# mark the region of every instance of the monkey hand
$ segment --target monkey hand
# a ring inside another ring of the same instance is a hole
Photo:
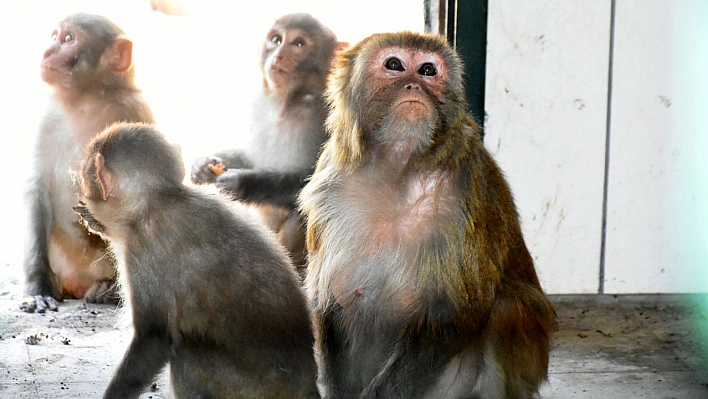
[[[214,171],[210,168],[220,164],[223,166],[224,162],[221,157],[213,156],[209,156],[207,157],[200,157],[195,160],[192,166],[190,177],[192,182],[196,184],[203,184],[214,183],[217,177]]]
[[[252,174],[253,170],[243,169],[228,169],[216,178],[216,186],[226,192],[232,195],[235,200],[244,200],[248,199],[248,177]]]

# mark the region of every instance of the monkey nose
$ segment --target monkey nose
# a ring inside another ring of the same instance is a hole
[[[405,87],[407,90],[411,90],[420,91],[421,89],[420,85],[416,83],[409,83],[405,85]]]

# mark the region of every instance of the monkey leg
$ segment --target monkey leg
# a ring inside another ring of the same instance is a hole
[[[306,263],[305,226],[299,214],[283,207],[269,205],[249,204],[249,207],[255,211],[262,222],[272,231],[276,234],[279,242],[288,252],[293,263],[301,274]]]
[[[165,336],[153,331],[141,332],[136,330],[127,352],[104,393],[103,399],[119,399],[137,397],[155,378],[168,361],[171,355],[170,345]]]
[[[54,311],[58,311],[58,301],[62,301],[63,297],[59,289],[59,285],[56,278],[49,265],[48,259],[42,260],[28,261],[25,266],[27,273],[25,284],[25,292],[30,296],[24,299],[20,306],[21,310],[28,313],[32,313],[36,311],[39,313],[45,313],[48,309]]]
[[[479,351],[471,350],[454,354],[450,349],[459,345],[446,343],[442,337],[433,337],[426,334],[398,342],[394,350],[388,360],[361,395],[360,399],[388,398],[394,399],[415,398],[433,399],[437,398],[456,399],[471,398],[478,376],[480,367],[482,363],[482,357]]]
[[[536,394],[540,385],[547,377],[550,334],[555,328],[555,313],[550,303],[539,289],[535,289],[529,286],[519,286],[507,291],[516,293],[516,298],[502,298],[498,299],[492,312],[488,328],[489,345],[499,366],[499,374],[504,376],[504,385],[505,397],[522,399],[533,398]]]
[[[305,228],[303,221],[297,213],[293,213],[282,223],[277,233],[280,242],[288,251],[294,264],[298,270],[304,269],[306,261]]]
[[[117,303],[118,296],[115,287],[112,283],[115,279],[115,268],[109,256],[106,252],[106,245],[97,235],[89,235],[83,227],[76,223],[75,229],[69,232],[57,230],[53,231],[50,237],[49,258],[51,267],[58,280],[61,292],[65,297],[78,299],[86,298],[88,302],[103,303]]]

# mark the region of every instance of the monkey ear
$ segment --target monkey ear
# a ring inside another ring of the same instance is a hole
[[[105,167],[105,159],[99,152],[94,157],[95,174],[95,178],[101,192],[101,196],[103,200],[107,200],[110,195],[112,191],[114,186],[112,180],[112,175]]]
[[[348,42],[337,42],[337,46],[336,47],[335,52],[339,52],[343,50],[344,50],[350,46],[350,43]]]
[[[109,68],[116,73],[121,73],[126,71],[132,64],[132,53],[133,43],[129,39],[120,37],[115,39],[113,44],[106,56],[106,61]]]

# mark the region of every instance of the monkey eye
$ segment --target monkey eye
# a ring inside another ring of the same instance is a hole
[[[432,63],[426,63],[421,66],[417,72],[419,74],[425,76],[434,76],[438,73],[435,67]]]
[[[298,47],[304,47],[306,44],[305,40],[301,38],[297,38],[294,42],[293,40],[293,45],[294,45]]]
[[[405,71],[400,60],[397,58],[394,57],[390,58],[386,61],[385,66],[388,70]]]
[[[273,43],[277,45],[280,45],[282,42],[282,37],[279,35],[275,35],[269,40]]]
[[[64,43],[70,42],[74,40],[74,36],[73,33],[68,33],[64,36],[63,40],[63,44]]]

